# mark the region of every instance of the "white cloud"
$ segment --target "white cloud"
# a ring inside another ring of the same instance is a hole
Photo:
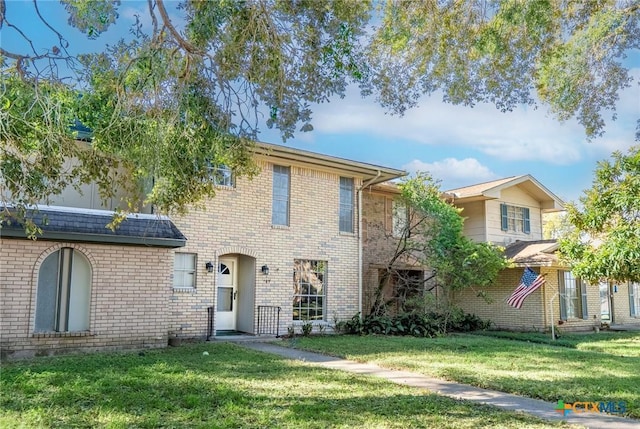
[[[460,160],[453,158],[448,158],[430,163],[415,159],[401,167],[411,173],[419,171],[424,171],[428,172],[435,178],[441,180],[443,189],[448,189],[496,179],[498,176],[487,167],[483,165],[475,158],[467,158]]]
[[[524,106],[512,112],[502,113],[492,105],[484,104],[471,107],[444,104],[437,95],[422,98],[419,106],[410,110],[402,117],[389,115],[371,99],[362,99],[355,88],[351,89],[344,99],[315,107],[313,124],[317,133],[336,134],[367,134],[416,142],[430,145],[449,146],[472,148],[502,161],[541,161],[558,165],[569,165],[580,161],[590,154],[602,157],[616,149],[624,150],[633,144],[635,121],[640,115],[640,89],[635,82],[632,87],[622,92],[618,107],[618,120],[613,121],[606,117],[607,125],[605,136],[590,143],[586,141],[583,128],[574,119],[562,123],[547,113],[545,106],[538,109],[528,106]],[[632,74],[637,82],[640,77],[640,70],[634,69]]]

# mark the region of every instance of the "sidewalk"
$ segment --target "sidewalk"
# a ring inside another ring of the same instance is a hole
[[[274,354],[290,359],[302,361],[326,368],[346,371],[358,374],[374,376],[384,378],[395,383],[427,390],[451,398],[492,405],[506,410],[522,412],[550,421],[564,421],[568,423],[595,429],[640,429],[640,421],[596,413],[571,413],[566,417],[554,410],[556,403],[522,397],[502,392],[494,391],[434,378],[411,372],[385,369],[373,364],[359,363],[325,355],[280,346],[263,342],[245,341],[233,342],[240,346],[263,352]]]

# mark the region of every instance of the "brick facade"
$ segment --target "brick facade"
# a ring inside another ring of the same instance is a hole
[[[3,359],[86,351],[164,347],[167,343],[167,329],[166,304],[170,294],[169,282],[172,256],[170,249],[149,247],[59,242],[1,238],[0,243],[0,300],[2,304],[0,315],[1,329],[0,348]],[[62,247],[70,247],[82,253],[91,263],[90,331],[67,333],[34,333],[34,321],[39,267],[46,257]]]
[[[293,264],[296,259],[327,261],[325,306],[323,319],[313,323],[332,325],[335,319],[341,320],[352,317],[358,310],[358,256],[357,211],[353,210],[354,233],[340,233],[338,220],[340,173],[317,170],[298,165],[290,165],[290,226],[272,226],[272,164],[287,165],[277,160],[259,160],[260,173],[251,180],[240,177],[233,188],[220,188],[214,198],[206,203],[204,208],[193,210],[186,216],[173,218],[175,223],[188,239],[186,246],[175,251],[197,253],[197,287],[193,290],[175,290],[170,297],[170,330],[181,331],[186,337],[205,337],[207,332],[207,307],[215,307],[217,274],[206,272],[205,263],[210,260],[217,268],[219,258],[223,256],[238,257],[241,270],[251,269],[255,283],[250,286],[239,284],[238,298],[247,301],[245,311],[237,315],[238,320],[251,327],[243,330],[252,333],[256,332],[257,305],[281,306],[279,333],[284,334],[288,328],[299,323],[292,320]],[[270,275],[262,275],[261,268],[264,264],[270,268]],[[361,178],[354,178],[355,189],[361,184]],[[250,291],[251,297],[242,296],[244,291]],[[214,317],[214,332],[219,328]],[[354,210],[357,205],[354,191]]]

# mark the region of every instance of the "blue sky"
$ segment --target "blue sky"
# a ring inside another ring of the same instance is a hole
[[[629,52],[629,61],[635,81],[621,94],[617,109],[617,121],[612,121],[608,115],[605,136],[589,142],[585,139],[583,130],[574,120],[560,123],[549,115],[545,107],[535,108],[527,105],[511,113],[502,113],[491,105],[478,105],[473,108],[445,104],[437,94],[420,100],[419,107],[410,110],[402,117],[388,115],[372,98],[363,99],[356,88],[349,89],[347,97],[312,107],[314,131],[298,134],[284,144],[297,148],[385,166],[404,169],[410,172],[419,170],[431,172],[433,176],[442,180],[442,189],[448,189],[520,174],[531,174],[558,196],[566,201],[578,199],[584,189],[590,187],[597,161],[608,158],[613,150],[625,151],[634,144],[635,124],[640,115],[640,51]],[[64,33],[72,44],[72,50],[94,51],[125,36],[136,12],[145,10],[146,2],[124,1],[119,9],[121,23],[96,41],[90,42],[77,30],[66,28]],[[34,12],[30,1],[7,0],[7,15],[15,24],[28,28],[36,43],[48,46],[58,43],[54,35],[34,26]],[[50,17],[52,25],[65,27],[66,15],[58,2],[43,2],[40,7],[45,16]],[[0,42],[6,49],[16,46],[17,37],[5,28],[0,33]],[[263,127],[260,141],[283,144],[278,132]]]

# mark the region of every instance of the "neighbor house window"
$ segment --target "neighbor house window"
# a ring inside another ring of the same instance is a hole
[[[630,312],[631,317],[640,317],[640,283],[635,282],[629,284],[629,290]]]
[[[209,168],[209,173],[211,178],[213,182],[216,186],[234,187],[234,177],[231,168],[225,165],[221,164],[219,165],[211,165]]]
[[[501,228],[503,231],[516,232],[522,232],[528,234],[530,233],[530,212],[529,208],[515,206],[504,204],[500,204],[501,212]]]
[[[353,198],[354,182],[353,178],[340,177],[340,191],[339,202],[340,206],[339,211],[339,231],[344,232],[353,233],[354,231],[353,225],[354,213],[354,203]]]
[[[559,277],[560,309],[560,316],[563,321],[572,318],[580,318],[585,319],[588,317],[587,306],[586,285],[579,279],[575,278],[570,271],[559,271]]]
[[[289,225],[290,193],[290,168],[274,164],[273,169],[272,216],[272,224],[287,226]]]
[[[392,231],[393,237],[399,238],[404,236],[405,234],[408,235],[409,221],[409,213],[407,205],[402,201],[398,201],[394,200],[392,204],[392,208],[393,212],[392,217]]]
[[[313,260],[294,260],[294,274],[293,278],[294,282],[293,305],[293,320],[301,320],[305,321],[316,320],[324,320],[325,314],[326,282],[326,262]]]
[[[64,332],[85,331],[89,330],[91,291],[91,265],[88,259],[80,252],[71,248],[62,248],[46,257],[39,269],[36,301],[35,332]]]
[[[174,263],[173,286],[174,289],[192,289],[196,287],[196,254],[190,253],[175,253]]]

